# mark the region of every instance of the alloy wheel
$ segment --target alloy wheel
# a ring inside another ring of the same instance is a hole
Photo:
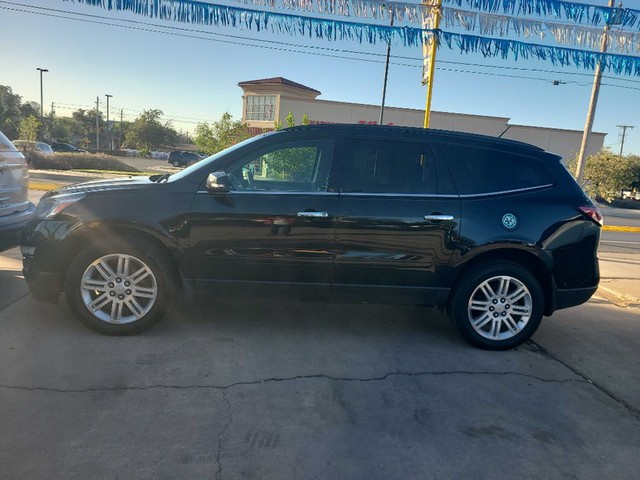
[[[80,291],[82,301],[91,314],[101,321],[113,324],[125,324],[137,321],[145,317],[155,304],[158,296],[158,285],[154,274],[150,267],[138,258],[127,254],[109,254],[98,258],[87,267],[81,278]]]
[[[489,278],[476,287],[469,299],[468,306],[468,318],[474,330],[480,335],[491,340],[504,340],[512,338],[521,332],[530,320],[533,309],[533,303],[531,293],[525,284],[516,278],[510,276],[502,275]]]

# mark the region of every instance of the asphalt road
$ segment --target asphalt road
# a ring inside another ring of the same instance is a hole
[[[637,478],[640,462],[640,317],[637,309],[620,308],[601,298],[546,318],[530,344],[509,352],[484,352],[464,343],[444,316],[433,309],[405,306],[314,304],[283,299],[245,300],[212,297],[187,306],[175,305],[161,325],[139,336],[115,339],[96,334],[76,322],[67,306],[33,302],[21,277],[18,249],[0,255],[0,479],[201,479],[398,479],[503,478],[568,479]]]

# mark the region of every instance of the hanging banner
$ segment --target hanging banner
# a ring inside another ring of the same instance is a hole
[[[516,61],[522,59],[535,58],[548,61],[555,65],[565,66],[570,65],[591,70],[601,61],[604,70],[623,75],[640,75],[640,57],[529,43],[507,39],[455,33],[434,29],[428,29],[405,26],[389,26],[262,11],[209,3],[181,0],[75,0],[76,3],[100,7],[110,10],[124,11],[159,19],[185,23],[236,28],[255,31],[267,31],[327,40],[349,40],[371,44],[391,42],[408,46],[425,46],[436,40],[438,47],[444,45],[452,49],[458,49],[463,53],[480,53],[486,57],[511,58]],[[495,0],[474,0],[490,2]]]

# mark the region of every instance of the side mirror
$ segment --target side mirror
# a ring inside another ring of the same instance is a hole
[[[226,172],[214,172],[209,174],[206,181],[205,186],[208,191],[214,193],[221,193],[230,191],[230,185],[228,177]]]

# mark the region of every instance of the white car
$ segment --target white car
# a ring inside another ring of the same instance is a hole
[[[40,154],[45,155],[53,155],[54,152],[50,145],[46,143],[38,141],[14,140],[13,144],[14,144],[16,148],[23,152],[34,151]]]
[[[28,188],[29,176],[27,164],[24,156],[0,131],[0,252],[18,245],[23,227],[33,216],[35,207],[28,199]]]

